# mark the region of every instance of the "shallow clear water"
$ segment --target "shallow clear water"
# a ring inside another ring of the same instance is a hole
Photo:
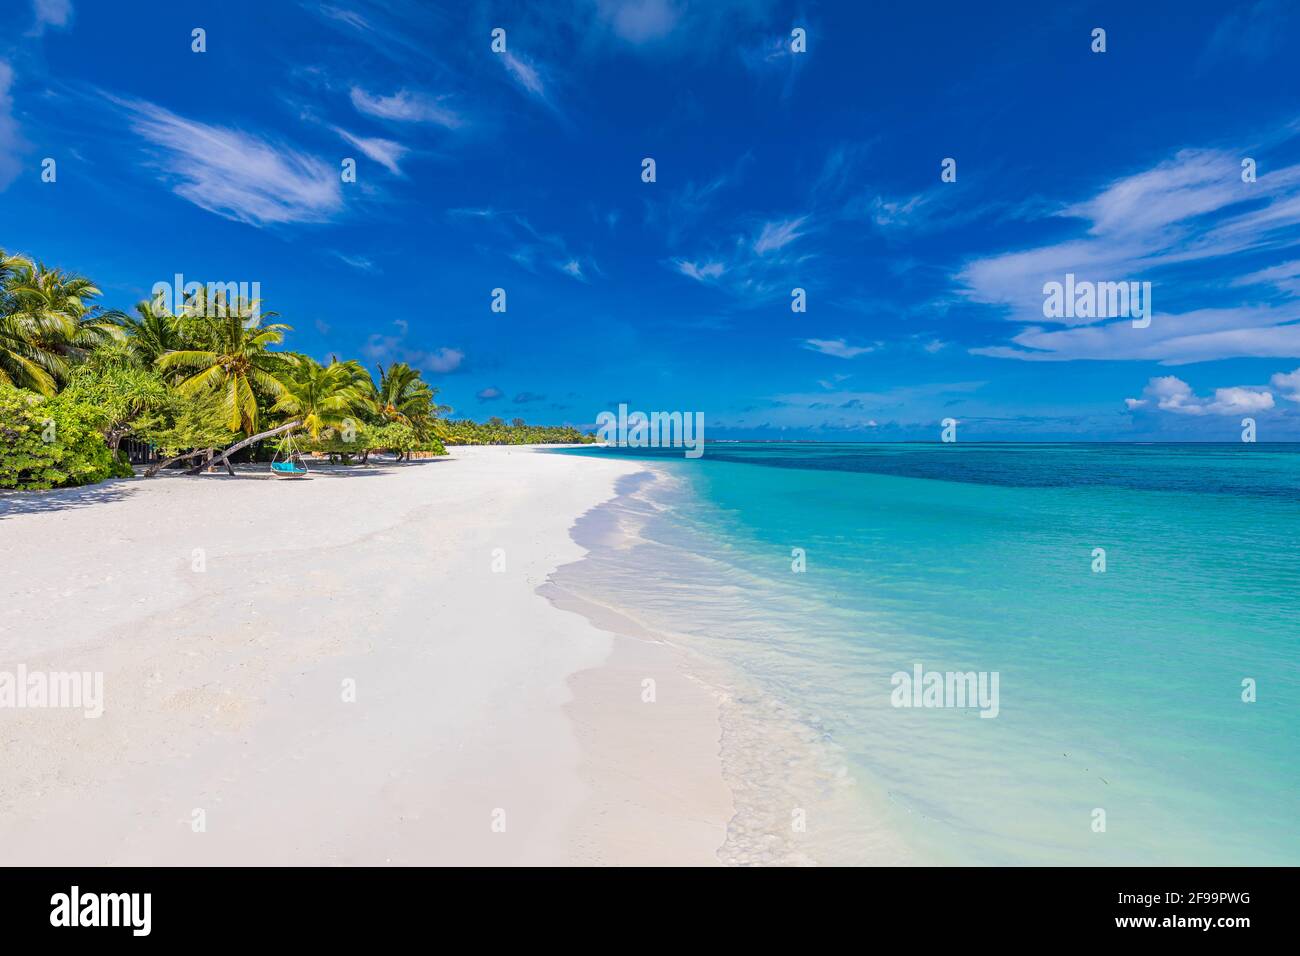
[[[1267,445],[852,445],[712,443],[699,461],[668,453],[586,449],[562,453],[644,457],[661,478],[628,482],[605,516],[635,535],[636,546],[604,547],[593,535],[591,558],[559,572],[562,585],[625,608],[650,627],[742,674],[727,708],[724,753],[741,810],[729,846],[740,861],[1140,864],[1300,864],[1300,733],[1300,447]],[[919,664],[927,671],[998,673],[998,714],[990,720],[973,707],[896,707],[890,678]],[[1243,703],[1243,679],[1256,681],[1258,701]],[[791,570],[795,547],[806,553],[806,572]],[[789,819],[804,812],[807,828],[791,836]],[[1105,548],[1106,571],[1094,572],[1095,548]]]

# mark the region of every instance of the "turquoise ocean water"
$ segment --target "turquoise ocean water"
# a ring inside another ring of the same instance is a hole
[[[1300,864],[1300,445],[1070,445],[713,443],[698,461],[674,451],[587,449],[559,452],[644,458],[650,473],[624,482],[618,499],[582,521],[574,535],[593,550],[588,558],[557,572],[559,586],[628,611],[639,622],[736,675],[726,710],[723,756],[739,807],[723,858],[743,862],[1070,864]],[[891,703],[891,677],[920,663],[926,671],[997,672],[1000,712],[990,720],[971,708],[900,708]],[[795,547],[806,554],[806,572],[791,570]],[[1246,679],[1255,681],[1257,701],[1242,701]],[[1096,548],[1105,549],[1105,572],[1094,571]]]

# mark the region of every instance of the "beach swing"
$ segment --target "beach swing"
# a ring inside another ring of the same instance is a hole
[[[302,456],[294,442],[291,434],[288,434],[273,458],[270,469],[274,478],[305,478],[309,473]]]

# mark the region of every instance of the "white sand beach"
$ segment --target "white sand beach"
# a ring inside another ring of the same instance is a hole
[[[0,707],[0,864],[92,865],[363,864],[715,864],[733,808],[719,758],[719,701],[666,647],[604,630],[537,593],[554,569],[583,555],[568,533],[577,517],[613,496],[616,479],[638,470],[634,462],[546,454],[523,447],[452,448],[449,459],[317,472],[308,481],[271,481],[262,465],[228,476],[138,478],[65,491],[0,495],[0,672],[103,672],[103,714],[95,719],[73,709]],[[642,680],[656,681],[655,703],[642,703]]]

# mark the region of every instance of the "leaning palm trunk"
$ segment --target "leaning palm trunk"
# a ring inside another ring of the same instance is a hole
[[[155,464],[151,466],[144,471],[144,477],[153,477],[160,471],[179,461],[185,460],[203,455],[210,454],[211,449],[203,449],[199,450],[192,450],[183,454]]]
[[[244,439],[227,448],[214,458],[209,458],[187,472],[187,474],[198,474],[206,467],[224,463],[230,471],[228,457],[256,441],[288,431],[301,426],[301,420],[295,420]]]

